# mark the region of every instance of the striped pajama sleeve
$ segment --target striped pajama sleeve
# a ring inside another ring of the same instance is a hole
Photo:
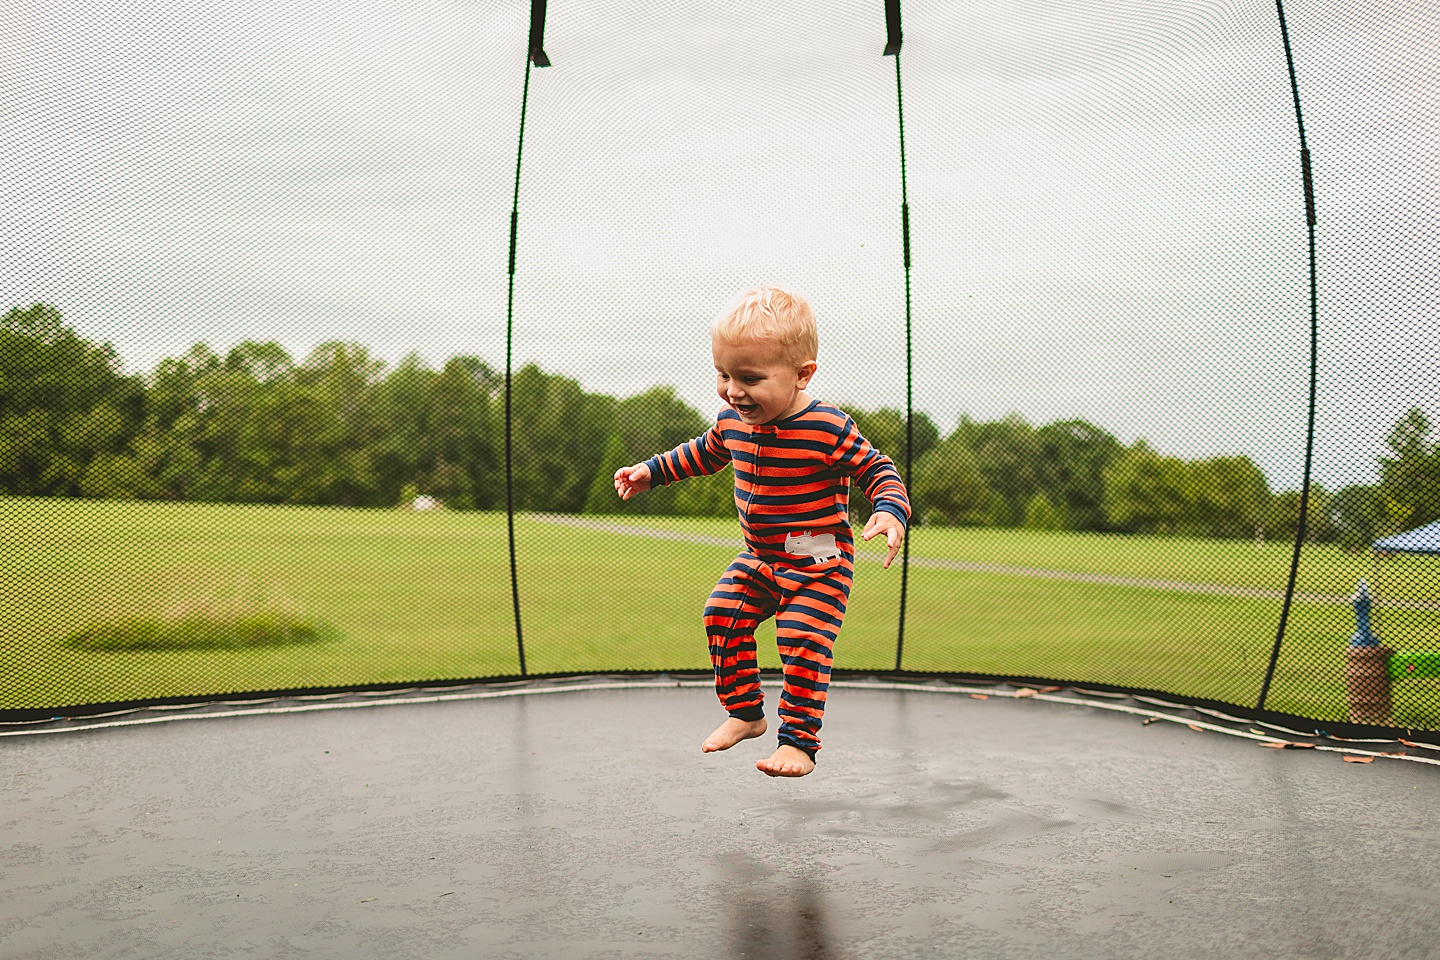
[[[717,426],[713,426],[704,434],[678,446],[669,452],[653,457],[645,463],[650,469],[652,487],[662,486],[682,479],[716,474],[731,462],[731,455]]]

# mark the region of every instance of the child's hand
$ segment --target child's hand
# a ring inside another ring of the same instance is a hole
[[[618,494],[622,500],[627,500],[636,493],[643,492],[651,488],[651,473],[649,467],[644,463],[634,465],[620,468],[616,472],[614,478],[615,485]]]
[[[866,541],[883,532],[886,537],[889,549],[883,565],[888,569],[898,552],[905,535],[905,527],[893,514],[883,511],[876,511],[871,516],[862,533],[862,539]]]

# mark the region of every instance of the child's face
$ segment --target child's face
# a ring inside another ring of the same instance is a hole
[[[815,361],[799,363],[785,359],[779,345],[761,340],[732,344],[712,339],[714,363],[717,374],[717,394],[749,425],[768,423],[800,412],[811,400],[804,391],[816,369]]]

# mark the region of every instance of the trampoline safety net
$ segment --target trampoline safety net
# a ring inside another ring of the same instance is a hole
[[[1155,692],[1326,721],[1440,730],[1440,169],[1433,143],[1440,6],[1415,0],[1070,0],[699,2],[665,7],[625,0],[522,2],[91,0],[19,7],[0,30],[0,470],[0,715],[24,719],[111,704],[553,674],[709,670],[701,608],[741,544],[730,470],[619,500],[613,473],[706,432],[718,411],[709,324],[742,290],[772,283],[807,295],[821,330],[813,396],[840,407],[905,478],[914,510],[902,557],[885,570],[875,541],[862,543],[835,669],[1002,678]],[[772,624],[760,636],[761,666],[777,667]],[[852,490],[857,531],[872,506]]]

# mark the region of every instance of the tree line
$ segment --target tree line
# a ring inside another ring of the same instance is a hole
[[[453,356],[437,369],[414,355],[388,366],[358,343],[326,342],[298,362],[275,342],[246,341],[221,356],[203,344],[159,363],[148,375],[126,374],[114,348],[80,337],[51,305],[37,304],[0,316],[0,493],[11,495],[391,507],[423,493],[457,509],[505,509],[505,375],[477,356]],[[1262,471],[1245,455],[1189,460],[1163,455],[1141,440],[1127,446],[1096,425],[1075,418],[1035,427],[1017,414],[989,422],[964,417],[946,434],[922,412],[913,418],[911,491],[920,523],[1230,538],[1291,538],[1298,517],[1299,492],[1272,491]],[[731,516],[734,510],[728,473],[657,490],[620,506],[613,491],[613,471],[699,435],[712,423],[664,386],[624,399],[584,391],[576,380],[529,365],[514,373],[510,383],[513,489],[516,510],[572,513]],[[1427,415],[1414,408],[1390,430],[1379,483],[1328,491],[1312,485],[1307,527],[1311,539],[1359,548],[1375,537],[1440,517],[1440,446]],[[907,442],[905,417],[894,409],[849,409],[863,434],[903,467]],[[857,490],[852,505],[858,518],[868,510]]]

